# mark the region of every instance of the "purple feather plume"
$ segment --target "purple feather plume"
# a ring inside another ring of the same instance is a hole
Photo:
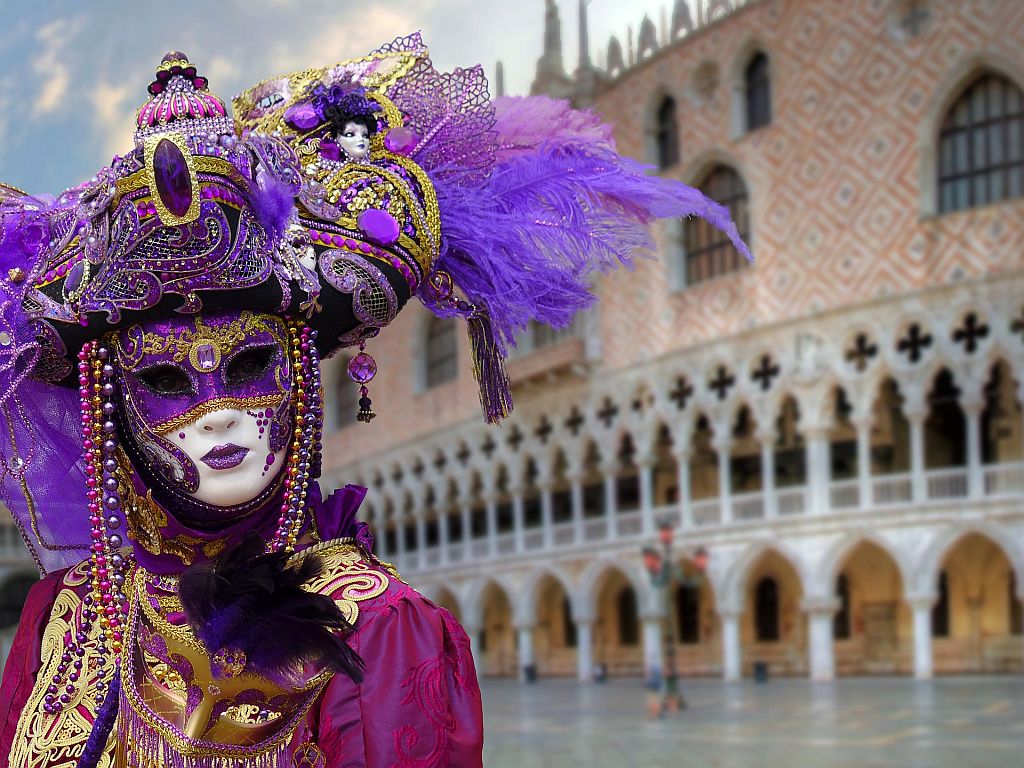
[[[272,244],[278,243],[284,234],[295,212],[294,189],[291,185],[275,178],[268,173],[260,174],[258,182],[251,185],[250,201],[259,221],[267,232]]]
[[[444,244],[438,267],[447,271],[472,303],[486,305],[500,351],[513,342],[516,331],[532,319],[557,327],[567,326],[577,312],[592,302],[588,281],[594,270],[609,271],[620,266],[630,266],[636,255],[651,255],[655,246],[647,225],[655,219],[697,215],[726,233],[743,255],[751,258],[726,208],[681,182],[647,174],[647,167],[615,153],[607,144],[587,142],[588,130],[577,130],[578,141],[557,139],[527,149],[529,138],[520,131],[521,151],[506,149],[507,160],[498,164],[482,184],[471,186],[448,185],[440,175],[434,181],[443,218]],[[587,127],[583,120],[575,128]]]
[[[304,667],[311,665],[346,674],[357,682],[361,681],[363,662],[340,635],[352,629],[335,602],[327,596],[301,588],[322,570],[323,562],[315,556],[306,557],[290,567],[288,552],[265,553],[265,544],[257,532],[250,532],[239,544],[216,559],[191,566],[180,577],[179,594],[186,614],[197,636],[212,655],[222,649],[243,651],[247,662],[246,669],[283,684],[293,684],[300,681]]]

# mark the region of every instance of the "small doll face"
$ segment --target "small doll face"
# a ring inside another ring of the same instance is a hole
[[[174,318],[137,325],[119,332],[115,344],[128,432],[154,472],[163,476],[173,488],[201,502],[218,507],[233,507],[252,500],[268,487],[282,469],[292,423],[290,398],[291,384],[286,326],[278,317],[241,311],[203,317]]]
[[[337,144],[353,159],[359,161],[366,159],[369,154],[370,141],[368,128],[360,122],[349,121],[345,123],[343,130],[337,133],[335,139]]]

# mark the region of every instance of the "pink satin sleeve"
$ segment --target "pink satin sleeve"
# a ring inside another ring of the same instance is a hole
[[[32,692],[41,663],[40,655],[43,634],[66,571],[58,571],[32,586],[24,606],[16,634],[6,663],[0,688],[0,768],[8,768],[9,759],[20,715]]]
[[[433,604],[403,584],[396,584],[362,617],[350,642],[366,663],[365,678],[359,686],[346,677],[338,676],[330,683],[321,700],[315,741],[322,750],[328,766],[343,768],[370,766],[374,768],[482,768],[483,722],[480,692],[466,633],[448,611]]]

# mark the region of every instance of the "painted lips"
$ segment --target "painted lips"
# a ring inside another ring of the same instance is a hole
[[[223,470],[230,469],[239,465],[245,458],[249,451],[249,449],[229,443],[224,445],[214,447],[205,455],[200,460],[215,470]]]

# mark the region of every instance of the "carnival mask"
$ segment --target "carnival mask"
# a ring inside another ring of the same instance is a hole
[[[370,141],[368,128],[362,122],[350,121],[345,123],[343,129],[337,133],[335,139],[337,144],[342,147],[351,158],[357,161],[365,160],[369,154]]]
[[[291,384],[286,325],[275,316],[244,311],[214,315],[173,318],[136,325],[118,332],[115,347],[120,370],[122,396],[130,437],[155,475],[163,477],[173,489],[212,507],[233,507],[247,503],[265,491],[281,470],[292,422],[290,403]]]

